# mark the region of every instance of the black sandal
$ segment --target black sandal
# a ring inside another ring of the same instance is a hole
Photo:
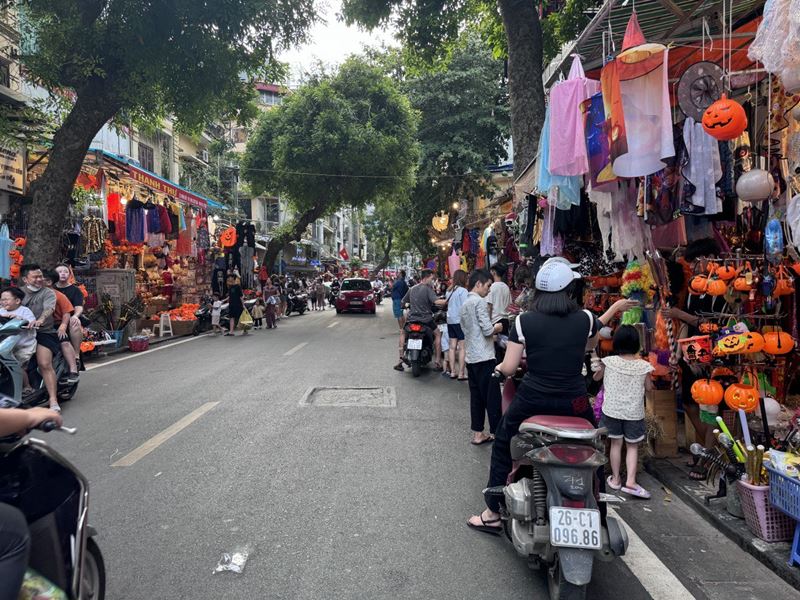
[[[488,524],[495,523],[500,523],[501,519],[499,518],[488,521],[485,521],[483,517],[481,512],[479,515],[482,525],[475,525],[468,521],[467,524],[470,528],[478,531],[494,535],[501,535],[503,532],[503,526],[491,526]]]

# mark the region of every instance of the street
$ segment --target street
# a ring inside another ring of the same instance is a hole
[[[517,600],[548,597],[544,576],[529,569],[507,540],[469,531],[464,520],[481,507],[491,446],[470,446],[468,384],[447,380],[430,370],[417,380],[391,369],[397,350],[397,327],[385,302],[376,315],[337,315],[331,310],[282,319],[276,331],[256,331],[248,336],[183,338],[142,354],[123,354],[89,366],[75,400],[64,406],[65,423],[79,428],[76,437],[50,433],[46,439],[80,468],[91,482],[90,522],[99,530],[98,542],[105,555],[110,600],[191,599],[474,599]],[[800,598],[799,594],[744,551],[734,545],[646,474],[641,482],[654,493],[650,502],[627,501],[616,509],[634,535],[626,562],[597,563],[589,597],[596,599],[701,598]],[[314,386],[394,388],[384,396],[365,394],[361,400],[382,400],[395,406],[335,406],[347,395],[328,393],[315,404],[305,393]],[[246,548],[251,553],[243,574],[211,574],[222,554]]]

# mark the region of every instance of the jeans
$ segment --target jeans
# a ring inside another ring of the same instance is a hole
[[[583,418],[596,425],[593,411],[586,394],[568,401],[555,397],[544,396],[525,388],[523,383],[509,407],[499,423],[492,450],[489,479],[487,487],[506,485],[508,477],[512,469],[512,459],[510,449],[511,438],[518,433],[521,423],[532,416],[541,415],[573,416]],[[486,497],[487,507],[494,512],[499,512],[501,501],[500,497]]]
[[[9,505],[0,503],[0,600],[17,600],[28,562],[28,556],[30,544],[29,532],[24,515],[17,509]]]
[[[501,395],[499,381],[492,377],[493,370],[496,363],[494,359],[481,362],[467,364],[467,370],[470,394],[471,428],[473,432],[482,432],[484,428],[485,416],[488,415],[490,433],[494,434],[500,421],[501,415]]]

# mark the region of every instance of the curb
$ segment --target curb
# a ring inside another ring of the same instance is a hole
[[[93,358],[101,359],[120,354],[131,352],[127,344],[111,350],[99,351]],[[151,337],[149,345],[150,348],[160,345],[160,344],[188,337],[193,337],[192,333],[181,335],[175,335],[163,338],[155,337]],[[89,364],[90,364],[95,361],[90,361]]]
[[[785,581],[796,589],[800,589],[800,568],[788,566],[791,542],[768,543],[753,536],[744,520],[731,516],[726,512],[724,499],[713,500],[709,505],[705,503],[704,497],[710,493],[707,487],[700,483],[696,483],[688,478],[685,471],[666,460],[652,459],[645,463],[645,470],[657,479],[685,503],[732,541],[773,571]]]

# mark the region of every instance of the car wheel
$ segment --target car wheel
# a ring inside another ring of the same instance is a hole
[[[337,307],[336,310],[336,314],[338,314],[336,315],[341,314],[342,311]]]

